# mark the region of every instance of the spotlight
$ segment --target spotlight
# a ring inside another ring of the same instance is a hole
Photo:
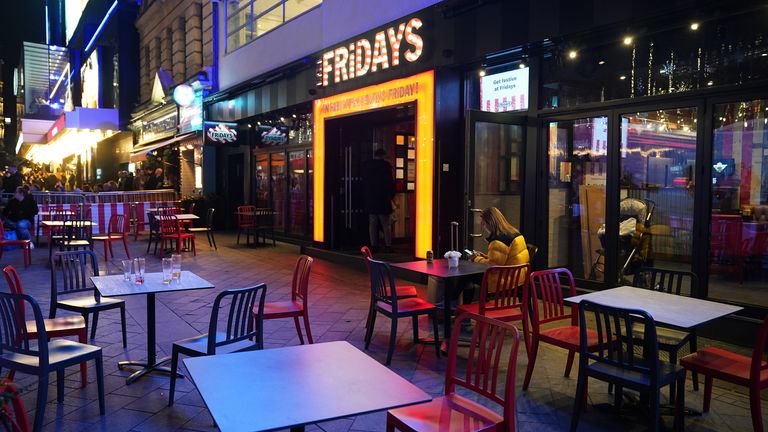
[[[598,62],[599,65],[604,65],[606,63],[605,60],[601,60],[599,61]]]
[[[690,24],[690,29],[694,31],[698,30],[700,25],[698,22],[694,22]]]
[[[626,76],[624,75],[622,75],[618,78],[621,80],[625,80],[626,78]]]
[[[573,50],[570,50],[568,53],[568,58],[571,59],[575,59],[577,56],[577,51]]]
[[[486,74],[485,70],[480,70],[479,72],[479,76],[482,77],[484,77]]]
[[[523,63],[520,63],[518,67],[521,69],[523,69],[527,66]]]
[[[630,36],[625,36],[623,40],[623,44],[626,45],[631,45],[633,42],[633,38]]]

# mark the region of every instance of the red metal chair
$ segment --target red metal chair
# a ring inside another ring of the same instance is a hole
[[[15,385],[9,379],[0,381],[0,394],[7,395],[14,395],[11,399],[4,402],[0,405],[10,426],[10,432],[30,432],[31,430],[29,422],[23,404],[22,400]]]
[[[273,302],[265,303],[263,307],[263,320],[286,318],[293,318],[300,341],[303,346],[304,343],[299,318],[303,318],[304,326],[306,331],[308,344],[312,344],[313,340],[309,323],[307,296],[308,298],[308,283],[313,262],[313,258],[301,254],[298,260],[294,272],[292,285],[291,300],[283,302]],[[257,304],[252,311],[255,320],[258,316],[259,312]]]
[[[3,255],[3,248],[6,246],[16,246],[21,248],[22,250],[24,266],[26,268],[31,265],[31,240],[5,240],[5,235],[4,226],[1,219],[0,222],[0,259]]]
[[[416,286],[397,286],[396,290],[398,299],[403,299],[416,297],[418,296]],[[362,246],[361,251],[366,267],[370,277],[370,268],[368,263],[368,259],[373,259],[371,250],[366,246]],[[365,328],[367,329],[371,321],[372,316],[375,312],[373,305],[374,305],[374,300],[375,299],[371,298],[370,306]],[[387,294],[389,295],[389,291]]]
[[[87,344],[87,333],[85,319],[81,316],[69,316],[49,319],[44,319],[46,333],[49,338],[60,337],[77,336],[80,343]],[[9,265],[4,268],[3,272],[11,293],[16,294],[24,294],[23,288],[18,274],[14,267]],[[38,334],[35,320],[28,320],[26,324],[28,331],[28,338],[37,340]],[[81,384],[84,388],[87,383],[87,362],[80,363],[81,375]],[[14,376],[14,370],[9,372],[8,378],[12,380]],[[22,302],[21,307],[21,312],[24,313],[24,305]]]
[[[246,235],[246,244],[250,243],[249,242],[250,235],[255,234],[256,222],[256,207],[248,205],[246,206],[237,206],[237,212],[238,230],[236,243],[239,244],[241,232],[245,231]]]
[[[160,214],[156,216],[158,218],[160,226],[160,233],[161,251],[165,251],[166,247],[166,241],[176,241],[176,252],[180,253],[182,249],[182,243],[187,240],[191,240],[192,244],[193,255],[196,256],[195,235],[192,233],[187,233],[183,231],[176,216],[167,214]]]
[[[565,296],[571,297],[577,295],[574,280],[570,271],[564,268],[555,268],[542,271],[534,272],[529,276],[530,284],[524,302],[530,306],[531,335],[526,337],[531,337],[528,355],[529,359],[522,390],[527,390],[534,370],[538,349],[541,342],[550,344],[568,350],[568,356],[564,376],[569,378],[575,355],[580,350],[580,339],[578,323],[578,307],[572,307],[567,311],[564,301]],[[587,334],[590,352],[596,350],[598,338],[595,330],[587,329]],[[569,324],[543,329],[542,325],[565,321]],[[563,287],[563,279],[567,280],[567,286]]]
[[[107,232],[103,235],[92,236],[93,241],[104,241],[104,250],[105,260],[108,260],[110,255],[114,258],[114,254],[112,246],[112,241],[122,241],[128,258],[130,258],[130,254],[127,245],[127,223],[124,215],[120,214],[115,214],[110,216]]]
[[[515,430],[515,374],[519,344],[519,332],[513,325],[486,317],[468,313],[463,313],[457,318],[452,336],[446,373],[445,395],[438,397],[427,403],[409,406],[388,411],[387,418],[387,431],[471,431],[490,430],[511,432]],[[475,321],[465,372],[461,373],[457,372],[457,348],[462,322]],[[471,399],[461,396],[455,392],[458,385],[488,401],[498,404],[503,409],[503,416]],[[503,367],[507,367],[503,386],[497,382],[503,374]],[[507,345],[511,345],[507,353]]]
[[[758,432],[764,432],[761,409],[761,390],[768,388],[768,363],[764,359],[766,344],[768,340],[768,316],[766,316],[760,328],[755,346],[751,357],[740,355],[723,349],[712,347],[702,349],[681,359],[680,364],[686,369],[701,374],[705,376],[703,412],[709,412],[712,392],[713,378],[749,388],[749,394],[753,431]]]

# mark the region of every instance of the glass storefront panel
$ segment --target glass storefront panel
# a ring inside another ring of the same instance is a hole
[[[597,117],[549,123],[549,165],[548,266],[553,267],[568,267],[576,278],[604,281],[604,266],[603,251],[606,193],[607,133],[608,117]]]
[[[627,114],[621,116],[620,180],[618,272],[631,284],[633,274],[643,265],[674,270],[691,271],[693,218],[694,214],[694,192],[693,185],[697,137],[696,131],[697,111],[694,107]]]
[[[314,165],[313,154],[313,150],[309,149],[311,150],[307,150],[307,163],[306,161],[307,171],[309,176],[308,181],[308,189],[307,193],[308,197],[308,220],[309,220],[307,236],[308,238],[312,238],[314,231],[314,178],[313,171]]]
[[[306,191],[307,177],[305,165],[305,151],[294,151],[288,153],[289,157],[290,180],[289,197],[289,211],[288,232],[292,234],[304,234],[306,221]]]
[[[285,154],[281,152],[279,153],[271,153],[270,158],[272,185],[272,205],[270,206],[274,212],[274,227],[276,231],[285,231],[286,187],[286,180],[287,182]]]
[[[270,207],[270,201],[269,197],[270,189],[270,183],[268,155],[266,154],[257,154],[255,157],[255,205],[260,208],[265,208]]]
[[[713,114],[713,144],[710,237],[709,277],[708,292],[710,298],[741,302],[768,307],[768,298],[764,291],[768,277],[768,115],[768,100],[754,100],[716,105]]]

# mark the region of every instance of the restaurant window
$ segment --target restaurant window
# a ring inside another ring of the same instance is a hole
[[[286,222],[285,220],[286,198],[286,166],[285,155],[282,151],[278,153],[270,153],[271,176],[272,184],[272,203],[271,207],[274,213],[274,228],[278,231],[284,231]]]
[[[761,8],[717,19],[702,19],[698,22],[683,21],[671,26],[656,26],[633,35],[632,32],[593,34],[589,40],[569,40],[552,47],[542,60],[541,108],[571,107],[583,104],[619,99],[687,92],[692,90],[745,83],[768,78],[768,31],[764,23],[768,18],[768,10]]]
[[[227,2],[227,18],[226,22],[227,42],[227,51],[230,52],[246,44],[252,40],[276,28],[310,10],[322,4],[322,0],[236,0]]]
[[[672,270],[691,271],[693,219],[694,215],[694,192],[693,183],[697,140],[695,107],[625,114],[621,116],[619,226],[617,260],[619,277],[630,284],[634,275],[643,265]]]
[[[574,120],[550,122],[548,130],[549,152],[549,162],[548,267],[568,267],[577,278],[604,281],[604,258],[606,185],[607,141],[608,118],[602,116]]]
[[[711,199],[712,213],[710,222],[709,293],[710,298],[768,306],[768,297],[763,292],[768,276],[768,135],[768,100],[754,100],[715,105],[713,113],[712,194]]]
[[[289,173],[290,183],[288,192],[289,194],[289,211],[288,232],[292,234],[304,234],[306,222],[306,197],[307,175],[305,164],[305,151],[293,151],[288,153],[289,159]]]
[[[266,208],[270,206],[270,200],[269,196],[270,192],[268,154],[263,153],[255,155],[255,205],[260,208]]]

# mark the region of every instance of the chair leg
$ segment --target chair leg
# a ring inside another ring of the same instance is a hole
[[[754,431],[763,431],[763,427],[761,407],[761,397],[760,388],[756,384],[758,383],[753,383],[750,387],[749,395],[750,399],[750,405],[753,428]]]
[[[81,388],[85,388],[87,384],[87,361],[80,362],[81,380]],[[84,327],[78,334],[78,342],[86,345],[88,341],[87,336],[87,332]]]
[[[126,320],[126,315],[125,306],[124,304],[120,307],[122,332],[123,346],[125,348],[127,348],[127,341]]]
[[[374,310],[366,333],[365,342],[365,349],[367,350],[369,347],[372,337],[372,335],[375,324],[377,314],[375,310]]]
[[[419,333],[418,324],[418,317],[419,316],[415,315],[412,318],[412,322],[413,338],[414,344],[417,344],[419,340],[418,331]]]
[[[577,382],[576,395],[571,419],[570,430],[572,432],[576,431],[580,415],[585,401],[587,389],[587,377],[582,368],[579,369]]]
[[[301,345],[304,345],[304,339],[302,333],[301,327],[300,325],[298,315],[293,317],[295,325],[300,341]]]
[[[697,333],[693,332],[690,339],[689,343],[689,347],[690,353],[695,353],[698,351],[697,346]],[[698,374],[697,372],[692,372],[692,376],[693,388],[694,392],[699,390]]]
[[[33,431],[37,432],[42,430],[42,422],[43,422],[47,399],[48,383],[48,371],[44,371],[44,373],[41,373],[38,378],[38,387],[35,416],[34,420]]]
[[[568,355],[565,369],[564,373],[564,377],[568,378],[572,369],[573,364],[575,356],[575,351],[569,351]]]
[[[524,381],[523,386],[523,390],[527,390],[529,386],[532,375],[535,365],[539,345],[539,341],[537,337],[534,337],[532,340],[530,353],[529,351],[528,356],[528,364]]]
[[[214,249],[217,250],[217,247],[214,234],[213,231],[210,231],[211,241],[212,239]]]
[[[711,376],[706,375],[705,378],[704,390],[703,407],[703,413],[708,413],[710,409],[711,397],[712,393],[713,379]]]
[[[108,249],[108,241],[104,240],[103,242],[104,246],[104,251],[105,261],[107,261],[109,260]]]
[[[122,238],[123,243],[127,258],[131,259],[130,258],[130,254],[127,245],[127,241],[126,236],[123,236],[123,240]]]
[[[433,311],[430,316],[433,324],[433,330],[434,338],[433,336],[436,352],[436,356],[438,359],[441,355],[440,350],[439,326],[437,318],[437,311]]]
[[[65,369],[61,368],[56,370],[57,382],[57,402],[62,403],[64,399],[64,370]]]
[[[675,405],[676,387],[676,382],[674,381],[669,384],[669,401],[671,405]],[[672,350],[669,354],[670,363],[676,365],[677,363],[677,358],[676,351]]]
[[[95,359],[95,362],[97,377],[96,376],[98,389],[99,405],[100,415],[105,415],[105,399],[104,380],[103,361],[102,354],[100,351]]]
[[[369,306],[368,317],[367,315],[365,330],[366,328],[366,335],[367,333],[367,329],[370,327],[371,323],[372,317],[375,313],[374,306],[374,301],[372,298]]]
[[[677,389],[677,402],[675,406],[675,429],[679,431],[683,431],[684,427],[685,394],[685,369],[683,372],[683,376],[679,379]]]
[[[658,388],[654,389],[650,389],[649,400],[650,415],[649,415],[651,423],[649,430],[654,432],[658,432],[660,427],[660,392]]]
[[[93,315],[91,330],[91,339],[95,339],[96,330],[98,321],[99,313],[97,310]]]
[[[172,350],[171,369],[169,395],[169,400],[168,407],[172,406],[174,402],[175,389],[177,374],[179,353],[175,346],[174,346]]]
[[[304,327],[306,332],[307,338],[309,344],[314,344],[310,328],[309,319],[306,309],[303,314]]]
[[[390,338],[388,352],[386,361],[385,365],[390,365],[395,346],[397,335],[397,322],[398,320],[396,316],[391,316],[391,323]]]
[[[196,256],[196,239],[193,235],[193,237],[191,237],[192,247],[193,252],[193,256]]]
[[[240,238],[241,232],[243,230],[239,229],[238,230],[237,235],[236,244],[239,245]]]

